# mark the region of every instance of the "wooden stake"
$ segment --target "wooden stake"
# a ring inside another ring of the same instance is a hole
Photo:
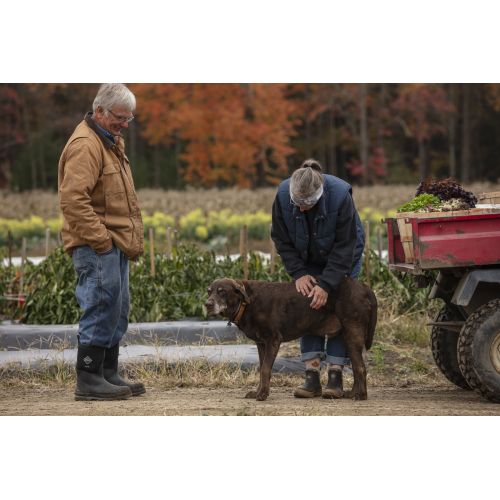
[[[155,265],[154,244],[154,231],[152,227],[150,227],[149,230],[149,235],[150,255],[150,273],[152,277],[155,277]]]
[[[378,224],[377,229],[377,238],[378,252],[379,260],[382,260],[382,243],[381,228]]]
[[[365,269],[366,281],[368,285],[369,287],[370,285],[370,229],[370,225],[368,220],[366,220],[365,223]]]
[[[276,250],[275,244],[272,238],[270,236],[270,264],[269,271],[270,269],[270,274],[274,274],[275,270],[275,262],[277,253]],[[271,224],[270,229],[272,226]]]
[[[8,245],[8,253],[9,267],[13,266],[12,265],[12,257],[13,239],[12,234],[10,230],[8,230],[8,237],[7,241]]]
[[[50,228],[46,228],[45,233],[45,254],[46,258],[49,254],[50,238]]]
[[[248,274],[249,274],[247,254],[248,252],[248,236],[247,227],[245,224],[240,230],[240,255],[242,260],[243,266],[243,279],[248,279]]]
[[[169,259],[173,258],[172,257],[172,228],[169,226],[167,226],[166,231],[166,257]]]
[[[26,237],[22,237],[22,242],[21,259],[20,276],[19,295],[23,296],[24,282],[24,270],[26,259],[27,248],[27,244]]]

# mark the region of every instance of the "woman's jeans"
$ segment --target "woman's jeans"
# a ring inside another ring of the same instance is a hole
[[[325,361],[330,364],[342,365],[350,365],[350,360],[347,351],[342,332],[333,338],[327,338],[314,335],[305,335],[300,339],[301,355],[301,361],[305,361],[318,358]],[[362,259],[360,258],[356,264],[350,276],[353,278],[357,278],[361,269]]]
[[[112,250],[105,254],[96,254],[90,246],[81,246],[74,249],[72,257],[78,280],[76,290],[76,298],[83,312],[79,324],[79,342],[83,345],[90,345],[108,348],[116,346],[128,329],[129,300],[129,273],[128,260],[121,250],[113,245]]]

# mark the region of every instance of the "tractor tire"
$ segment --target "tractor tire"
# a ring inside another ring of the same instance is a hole
[[[433,326],[431,333],[431,348],[434,360],[437,366],[444,376],[451,382],[461,388],[467,390],[472,390],[464,377],[460,369],[458,361],[457,352],[458,332],[450,330],[437,326]],[[435,319],[436,322],[441,321],[453,321],[463,319],[459,311],[455,308],[447,304],[441,310]]]
[[[458,341],[458,359],[460,368],[465,378],[471,387],[475,389],[484,397],[493,402],[500,403],[500,299],[495,299],[485,304],[475,311],[467,320],[460,333]]]

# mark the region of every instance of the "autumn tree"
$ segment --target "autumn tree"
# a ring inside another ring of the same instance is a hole
[[[14,85],[2,84],[0,86],[0,181],[0,188],[4,188],[8,186],[10,178],[11,164],[15,148],[23,143],[24,139],[21,122],[21,112],[20,97]]]
[[[399,89],[399,94],[392,105],[396,120],[402,128],[406,137],[414,138],[418,145],[419,179],[425,179],[428,174],[428,161],[427,152],[429,140],[437,134],[446,134],[448,119],[454,108],[443,88],[437,84],[400,84]]]
[[[294,151],[289,142],[294,133],[294,103],[286,98],[286,85],[240,84],[137,84],[133,88],[140,103],[139,114],[144,137],[152,143],[172,146],[181,144],[180,153],[183,177],[188,184],[208,186],[221,185],[237,185],[241,187],[249,187],[277,183],[287,172],[287,156]]]

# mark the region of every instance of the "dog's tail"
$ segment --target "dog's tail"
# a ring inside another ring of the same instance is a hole
[[[369,296],[369,301],[371,306],[370,317],[368,327],[366,332],[365,343],[366,350],[370,349],[372,345],[375,331],[377,322],[377,312],[378,306],[376,297],[374,293],[370,289]]]

